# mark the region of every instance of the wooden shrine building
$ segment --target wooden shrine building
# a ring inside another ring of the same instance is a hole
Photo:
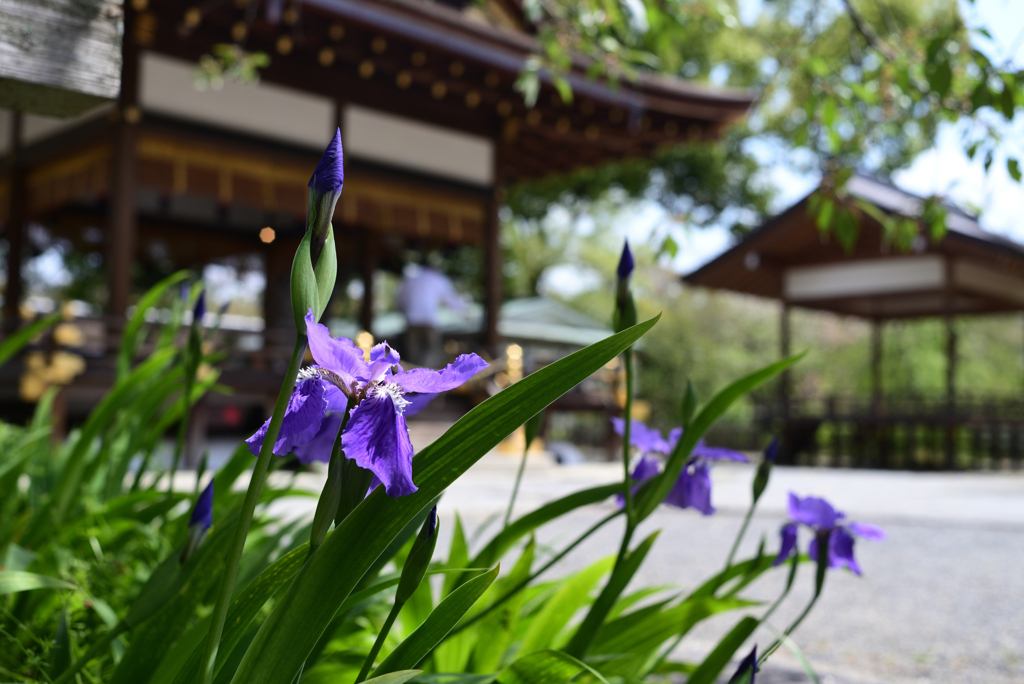
[[[267,274],[262,352],[274,344],[274,331],[290,321],[287,285],[291,256],[303,230],[308,178],[336,125],[343,130],[347,180],[335,216],[340,282],[363,278],[362,328],[371,328],[375,269],[400,260],[405,249],[469,244],[481,249],[485,315],[480,344],[495,345],[502,283],[498,215],[505,185],[652,153],[661,146],[714,137],[749,110],[753,96],[649,75],[612,85],[586,76],[588,62],[578,59],[568,76],[574,97],[565,103],[545,77],[535,106],[529,108],[514,86],[529,58],[541,49],[518,0],[268,0],[124,0],[123,21],[119,91],[111,103],[62,120],[20,111],[0,111],[2,170],[0,212],[8,248],[4,316],[9,328],[18,318],[27,226],[36,221],[77,246],[101,243],[109,295],[105,311],[108,330],[118,330],[133,299],[160,262],[194,268],[231,254],[259,254]],[[226,80],[202,91],[196,87],[197,67],[218,49],[270,56],[255,85]],[[258,353],[250,366],[223,378],[238,387],[254,381]]]
[[[795,307],[861,318],[872,322],[871,398],[866,402],[834,397],[823,406],[792,397],[790,376],[780,378],[778,403],[761,418],[785,424],[783,458],[792,461],[800,452],[829,451],[833,457],[850,456],[854,462],[889,467],[959,467],[974,457],[1024,459],[1024,401],[972,403],[958,396],[956,385],[957,335],[953,320],[960,316],[1024,310],[1024,246],[982,230],[976,218],[952,206],[945,207],[947,232],[940,241],[929,240],[929,228],[920,218],[926,201],[876,179],[857,174],[846,184],[844,201],[858,219],[858,236],[852,249],[845,249],[835,234],[823,234],[809,206],[813,193],[766,223],[734,247],[684,278],[689,284],[770,298],[781,303],[780,336],[782,356],[791,354],[790,311]],[[946,323],[946,390],[944,396],[904,399],[883,396],[882,329],[887,321],[940,316]],[[858,208],[858,202],[869,203],[889,216],[919,222],[919,233],[906,252],[891,245],[880,222]],[[814,438],[823,424],[828,424],[831,443],[818,445]]]

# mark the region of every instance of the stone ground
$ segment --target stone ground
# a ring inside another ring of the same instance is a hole
[[[787,492],[825,496],[854,520],[880,524],[890,535],[884,542],[860,541],[855,549],[864,577],[844,571],[830,572],[822,599],[793,637],[824,684],[1009,684],[1024,681],[1024,473],[913,473],[778,467],[739,557],[754,552],[761,534],[768,535],[768,548],[777,548],[777,531],[784,521]],[[663,507],[646,522],[637,539],[659,527],[664,530],[634,583],[635,587],[667,584],[690,588],[720,570],[749,501],[752,466],[722,465],[713,472],[715,516]],[[442,530],[450,530],[457,510],[470,529],[478,527],[506,507],[518,460],[515,455],[492,451],[449,489],[440,506]],[[616,480],[621,470],[614,463],[559,467],[543,456],[530,457],[516,510],[521,513],[577,489]],[[541,529],[537,541],[559,547],[613,509],[611,502],[586,508]],[[616,551],[621,530],[612,523],[549,572],[563,574]],[[737,619],[735,615],[709,620],[685,639],[677,655],[694,661],[707,652]],[[809,681],[794,655],[780,648],[757,681],[762,684]],[[787,603],[776,613],[775,626],[781,629],[805,606],[814,582],[806,565]],[[778,594],[784,579],[781,569],[747,589],[751,598],[769,600]],[[441,432],[439,426],[413,424],[413,443],[421,447]],[[312,514],[312,500],[285,502],[288,515]],[[301,484],[317,491],[323,486],[319,475],[304,475]],[[762,647],[773,639],[764,629],[754,636]]]

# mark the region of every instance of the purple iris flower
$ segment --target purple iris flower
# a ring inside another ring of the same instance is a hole
[[[405,372],[399,364],[400,356],[384,342],[371,349],[369,362],[365,361],[362,351],[346,338],[332,338],[327,328],[316,322],[314,311],[310,310],[305,319],[310,350],[317,365],[302,371],[303,380],[296,388],[288,404],[274,453],[283,455],[315,439],[319,445],[303,451],[301,457],[310,460],[328,460],[330,452],[328,442],[329,428],[323,427],[325,411],[338,412],[346,410],[350,398],[355,403],[341,441],[345,456],[371,472],[383,484],[388,495],[394,497],[410,494],[418,490],[412,480],[412,462],[413,450],[405,420],[410,408],[421,408],[436,394],[456,388],[489,365],[475,354],[462,355],[441,371],[419,368]],[[258,453],[266,434],[269,421],[247,441],[254,455]]]
[[[716,512],[711,503],[710,463],[720,461],[748,462],[747,458],[738,452],[729,449],[708,446],[702,438],[693,448],[690,458],[663,503],[681,508],[695,508],[707,516]],[[644,454],[660,453],[668,456],[675,448],[683,434],[682,428],[674,428],[665,439],[659,431],[633,419],[630,428],[630,443]],[[657,461],[643,457],[630,477],[641,482],[658,474]],[[617,434],[622,435],[624,431],[625,419],[612,417],[613,428]]]
[[[660,473],[660,467],[656,458],[650,457],[644,455],[637,463],[631,475],[631,480],[638,482],[631,490],[634,494],[638,491],[642,483],[656,476]],[[617,494],[615,499],[620,507],[625,506],[625,497],[621,494]]]
[[[816,536],[808,548],[808,554],[814,561],[818,560],[818,540],[822,534],[830,532],[828,546],[828,567],[836,568],[847,567],[857,575],[861,576],[862,572],[854,557],[854,535],[875,541],[886,539],[886,534],[881,528],[867,523],[845,522],[845,514],[837,510],[826,500],[816,497],[801,498],[790,491],[789,498],[789,516],[792,521],[781,528],[781,548],[774,564],[779,565],[794,554],[797,550],[797,534],[799,525],[804,525],[813,530]]]
[[[635,263],[627,241],[625,241],[623,249],[617,269],[617,275],[620,280],[624,280],[629,278],[634,269]]]

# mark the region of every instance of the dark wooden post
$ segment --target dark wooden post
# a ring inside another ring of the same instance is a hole
[[[21,153],[21,145],[23,116],[20,111],[13,111],[11,119],[9,157],[9,167],[10,173],[8,214],[4,232],[8,242],[7,265],[7,282],[4,296],[3,315],[4,329],[13,330],[18,326],[19,316],[19,304],[23,294],[22,267],[23,236],[24,230],[26,189],[25,178],[26,173]]]
[[[483,343],[492,353],[496,353],[499,342],[498,323],[503,296],[503,275],[502,270],[503,262],[500,237],[501,232],[499,211],[504,199],[504,191],[500,171],[501,145],[496,143],[494,149],[494,180],[493,191],[487,202],[486,212],[483,229],[484,253],[483,271],[485,298],[485,314]]]
[[[945,261],[945,284],[944,288],[945,304],[946,352],[947,361],[946,370],[946,395],[944,440],[945,452],[945,468],[952,469],[956,467],[955,421],[956,405],[956,387],[957,341],[953,303],[955,293],[953,289],[953,266],[952,261],[947,254]]]
[[[882,396],[883,392],[882,377],[883,333],[883,322],[879,319],[873,319],[871,333],[871,400],[872,414],[877,418],[881,412]]]
[[[374,275],[377,268],[378,255],[377,250],[377,235],[370,229],[363,229],[363,248],[362,270],[363,296],[360,311],[360,324],[363,329],[373,334],[374,308],[375,293],[374,288]]]
[[[112,332],[122,329],[130,295],[137,234],[137,220],[135,204],[135,172],[137,127],[141,114],[138,104],[138,48],[134,39],[134,19],[136,12],[126,6],[124,38],[122,50],[121,89],[118,101],[118,119],[115,127],[111,165],[111,190],[109,198],[107,240],[107,260],[109,296],[107,310]]]
[[[945,317],[946,335],[946,354],[947,358],[946,375],[946,395],[945,464],[947,468],[952,469],[956,466],[955,422],[956,406],[956,392],[957,336],[955,326],[955,316],[948,310]]]
[[[781,305],[780,316],[780,330],[779,334],[780,350],[780,356],[785,359],[791,355],[791,305],[784,300]],[[787,369],[780,374],[779,387],[779,399],[781,414],[784,419],[788,419],[791,387],[791,371]]]

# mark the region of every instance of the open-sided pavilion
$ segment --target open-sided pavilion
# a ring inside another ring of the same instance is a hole
[[[303,230],[308,178],[336,125],[342,129],[346,155],[346,184],[335,215],[340,284],[362,279],[361,328],[373,331],[374,273],[382,267],[397,271],[406,252],[466,245],[481,249],[485,313],[479,343],[492,347],[498,342],[502,275],[498,211],[507,184],[651,154],[662,146],[713,138],[751,106],[752,94],[718,90],[649,75],[613,84],[586,75],[591,65],[579,58],[570,69],[573,101],[564,102],[546,74],[535,105],[529,108],[514,86],[528,60],[541,50],[534,30],[516,0],[291,0],[287,2],[159,0],[89,0],[97,11],[62,32],[61,2],[38,7],[27,0],[14,0],[7,8],[58,32],[42,62],[12,75],[0,70],[0,82],[84,71],[118,19],[110,13],[123,11],[123,37],[115,102],[62,120],[39,114],[68,115],[84,108],[78,101],[34,99],[28,107],[0,87],[0,152],[4,153],[0,208],[8,249],[4,316],[9,326],[18,319],[28,224],[36,222],[81,249],[102,249],[107,284],[106,329],[116,332],[141,285],[174,268],[198,267],[235,254],[258,254],[267,276],[262,329],[248,332],[263,341],[233,355],[222,379],[240,395],[265,395],[274,388],[275,331],[289,324],[287,285],[291,256]],[[195,87],[196,65],[220,43],[271,56],[256,85],[232,82],[201,92]],[[103,386],[103,364],[97,359],[76,383]],[[0,50],[18,51],[0,40]]]
[[[796,307],[865,319],[872,323],[871,398],[866,402],[831,400],[822,408],[794,400],[788,374],[780,379],[778,405],[769,409],[768,417],[785,423],[785,459],[816,448],[814,437],[822,423],[832,424],[832,456],[850,452],[860,462],[899,467],[957,467],[969,455],[1020,459],[1024,450],[1024,406],[1021,402],[975,403],[958,398],[956,385],[957,335],[954,320],[959,316],[1024,310],[1024,246],[983,230],[975,218],[952,206],[945,207],[947,232],[940,241],[928,239],[930,229],[920,218],[926,201],[876,179],[856,174],[845,186],[845,201],[858,218],[858,237],[852,249],[845,249],[835,235],[821,232],[810,206],[814,192],[752,232],[747,238],[685,278],[689,284],[770,298],[780,302],[780,353],[786,357],[791,353],[790,312]],[[913,401],[883,396],[882,329],[887,321],[939,316],[946,322],[946,395]],[[868,203],[890,216],[920,221],[920,232],[907,252],[894,248],[880,222],[857,207],[858,202]]]

